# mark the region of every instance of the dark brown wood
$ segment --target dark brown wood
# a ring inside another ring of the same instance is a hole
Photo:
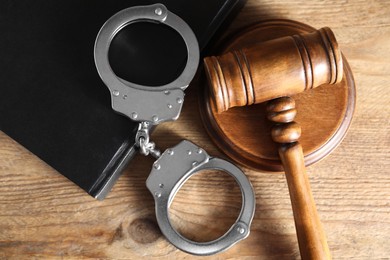
[[[218,112],[223,112],[234,106],[245,106],[265,102],[276,97],[293,95],[322,85],[340,83],[343,74],[341,54],[333,32],[327,27],[313,32],[278,38],[235,50],[219,56],[205,57],[204,62],[210,91]]]
[[[283,97],[270,101],[267,105],[268,119],[277,123],[272,129],[272,139],[279,144],[279,154],[283,164],[289,189],[290,196],[294,217],[300,252],[302,259],[331,259],[331,255],[328,246],[327,239],[317,212],[316,206],[314,201],[304,163],[302,148],[298,141],[301,134],[300,125],[293,121],[296,113],[295,102],[291,97]]]
[[[250,168],[263,171],[284,171],[278,152],[278,145],[273,142],[270,131],[272,124],[267,118],[264,103],[249,106],[232,108],[223,113],[219,113],[209,94],[208,87],[205,81],[200,104],[202,118],[207,131],[217,146],[232,159]],[[303,134],[300,140],[304,153],[306,167],[322,159],[338,146],[345,135],[351,122],[355,104],[355,86],[353,76],[346,59],[342,57],[344,75],[340,82],[333,85],[325,84],[293,96],[299,111],[295,120],[301,124]],[[263,42],[287,36],[315,32],[314,28],[298,22],[287,20],[270,20],[257,23],[231,38],[221,50],[219,55],[251,45],[255,47]],[[328,71],[332,71],[332,66],[327,65]],[[304,67],[294,64],[302,71]],[[279,74],[282,81],[284,74]],[[301,88],[305,88],[302,83]]]
[[[249,47],[240,48],[221,55],[205,58],[205,69],[211,92],[211,98],[218,112],[223,112],[235,106],[245,106],[264,102],[273,99],[266,107],[268,119],[277,124],[272,127],[271,132],[272,141],[279,143],[278,152],[286,174],[294,216],[300,251],[302,259],[331,259],[326,237],[316,209],[305,167],[302,147],[298,141],[301,135],[301,127],[294,120],[297,113],[294,100],[289,97],[277,98],[283,96],[297,94],[317,87],[324,84],[333,85],[342,81],[343,69],[342,57],[336,40],[330,28],[324,28],[310,33],[279,38]],[[318,116],[314,112],[313,117]]]

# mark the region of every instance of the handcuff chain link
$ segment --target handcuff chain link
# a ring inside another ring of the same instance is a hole
[[[150,136],[149,132],[150,124],[149,122],[140,122],[138,130],[136,135],[136,139],[135,141],[140,150],[140,153],[145,156],[151,155],[156,158],[159,158],[161,155],[161,151],[155,148],[155,143],[151,141],[150,140]]]

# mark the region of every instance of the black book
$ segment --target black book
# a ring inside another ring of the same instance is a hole
[[[74,0],[62,1],[40,0],[31,1],[13,0],[0,1],[0,129],[75,183],[91,195],[102,200],[135,153],[134,138],[139,125],[111,110],[110,94],[96,71],[93,55],[94,43],[99,30],[106,20],[119,11],[132,6],[162,3],[172,12],[179,16],[190,25],[198,39],[201,51],[203,51],[222,24],[244,4],[241,0],[215,0],[198,2],[198,0],[163,0],[159,1],[129,0],[104,1],[100,0]],[[135,23],[125,28],[117,34],[111,45],[109,54],[111,66],[117,75],[131,82],[150,86],[168,83],[178,76],[186,59],[186,50],[181,38],[177,33],[164,25],[148,23]]]

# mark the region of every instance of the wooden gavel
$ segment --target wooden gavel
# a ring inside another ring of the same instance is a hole
[[[267,101],[267,118],[276,123],[272,130],[271,136],[274,141],[280,144],[278,152],[286,174],[295,222],[300,251],[302,259],[330,259],[331,257],[326,238],[317,212],[305,166],[302,147],[298,141],[301,134],[301,128],[294,120],[296,115],[295,102],[290,96],[319,86],[323,84],[334,84],[340,82],[343,76],[343,66],[341,53],[333,32],[327,27],[310,33],[279,38],[216,56],[208,57],[204,59],[206,73],[210,89],[211,97],[219,113],[235,106],[243,106],[261,103]]]

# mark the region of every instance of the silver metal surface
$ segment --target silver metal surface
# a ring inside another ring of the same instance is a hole
[[[147,121],[155,125],[165,121],[176,120],[179,116],[184,98],[184,91],[188,86],[195,74],[199,63],[199,49],[197,40],[191,28],[179,17],[167,10],[165,6],[161,4],[133,7],[120,11],[109,19],[99,31],[95,44],[94,53],[95,63],[99,74],[111,93],[112,108],[116,111],[125,115],[131,119],[138,122]],[[179,77],[170,83],[165,85],[150,87],[129,82],[116,76],[109,63],[108,54],[110,45],[112,40],[118,32],[126,26],[135,22],[156,22],[164,24],[176,30],[182,37],[186,45],[188,53],[186,65],[183,71]]]
[[[151,141],[150,140],[150,135],[151,125],[147,122],[143,122],[139,124],[139,126],[138,130],[136,134],[135,141],[136,146],[139,147],[140,151],[141,154],[147,156],[150,154],[157,159],[161,156],[161,152],[157,149],[155,147],[155,143]]]
[[[255,210],[255,197],[253,189],[249,181],[241,170],[229,162],[216,158],[212,158],[202,149],[188,141],[183,141],[173,148],[167,150],[161,155],[160,151],[155,148],[155,144],[150,141],[150,130],[159,123],[177,119],[180,113],[184,99],[184,92],[195,74],[198,66],[199,58],[199,50],[196,38],[189,26],[180,18],[167,10],[164,5],[158,4],[154,5],[134,7],[126,9],[114,15],[103,25],[96,39],[94,53],[95,63],[100,76],[110,91],[113,109],[140,123],[136,138],[136,144],[143,155],[153,154],[157,159],[147,180],[146,184],[155,199],[157,221],[162,232],[169,241],[178,248],[189,253],[199,255],[210,255],[223,251],[249,235],[249,229]],[[115,75],[109,63],[108,52],[112,40],[121,29],[130,24],[139,21],[145,22],[149,21],[163,23],[175,29],[182,37],[186,45],[188,53],[187,63],[181,75],[171,83],[162,86],[152,87],[144,86],[129,82]],[[202,243],[192,241],[179,234],[170,224],[168,209],[175,195],[182,185],[193,175],[205,169],[211,169],[222,170],[234,177],[241,190],[242,196],[242,208],[237,220],[231,228],[221,237],[213,241]]]
[[[249,181],[245,175],[239,168],[227,161],[216,158],[212,158],[202,149],[190,142],[185,140],[174,147],[166,150],[154,164],[151,172],[146,182],[147,187],[153,195],[155,200],[157,221],[162,232],[169,241],[178,248],[189,253],[199,255],[209,255],[217,253],[227,249],[249,235],[249,228],[254,215],[255,207],[255,195],[252,187]],[[213,241],[200,243],[192,241],[184,237],[175,230],[170,223],[168,210],[175,195],[180,188],[190,177],[198,172],[207,169],[214,169],[223,171],[233,176],[241,189],[242,197],[242,208],[237,220],[229,230],[221,237]]]

